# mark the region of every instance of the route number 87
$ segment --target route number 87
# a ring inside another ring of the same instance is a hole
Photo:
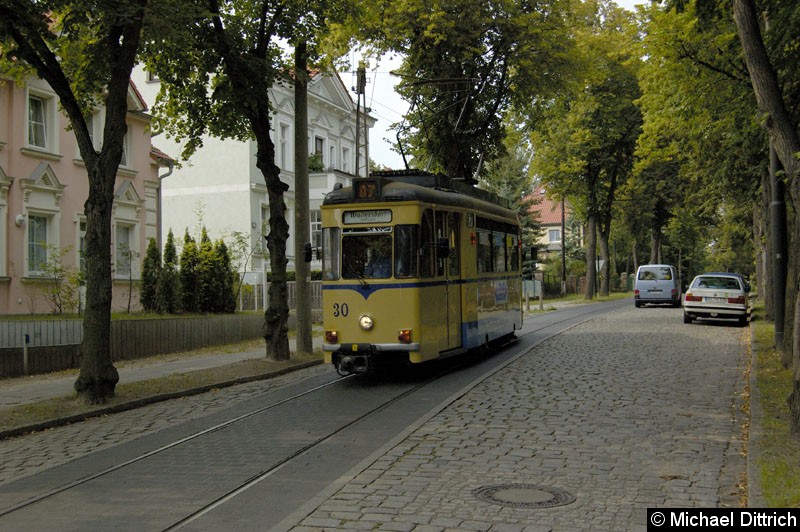
[[[333,305],[333,317],[347,317],[349,313],[349,306],[345,303],[340,304],[335,302]]]

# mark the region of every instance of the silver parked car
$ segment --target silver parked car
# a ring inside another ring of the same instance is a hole
[[[639,308],[649,303],[654,304],[668,304],[674,307],[681,307],[681,288],[676,268],[672,265],[662,264],[649,264],[640,266],[637,271],[634,288],[634,297],[635,307]]]
[[[691,323],[694,319],[703,318],[736,319],[742,326],[746,325],[750,315],[750,307],[748,297],[749,285],[741,275],[734,273],[712,272],[702,274],[695,277],[686,292],[684,299],[684,323]]]

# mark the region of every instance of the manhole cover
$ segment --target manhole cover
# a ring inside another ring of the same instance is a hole
[[[483,501],[504,506],[518,508],[551,508],[570,504],[576,500],[574,496],[563,490],[556,487],[527,484],[510,484],[502,485],[481,487],[473,491],[474,495]]]

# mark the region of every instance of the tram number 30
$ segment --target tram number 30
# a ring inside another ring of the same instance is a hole
[[[335,302],[333,305],[333,317],[347,317],[349,313],[349,306],[345,303],[340,304]]]

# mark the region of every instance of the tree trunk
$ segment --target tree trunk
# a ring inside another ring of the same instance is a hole
[[[74,385],[79,397],[91,404],[104,403],[115,396],[115,389],[120,377],[111,360],[110,337],[112,297],[112,255],[111,226],[116,175],[123,152],[123,141],[127,128],[125,117],[127,113],[127,78],[124,78],[124,87],[110,92],[107,100],[106,121],[104,133],[104,146],[99,156],[93,155],[89,139],[79,139],[87,170],[89,183],[89,195],[84,206],[87,223],[85,239],[86,251],[86,305],[83,327],[80,374]]]
[[[289,315],[287,277],[286,267],[288,262],[286,254],[286,245],[289,235],[289,226],[286,220],[286,207],[283,194],[289,189],[288,185],[280,180],[280,169],[274,164],[274,146],[269,135],[270,123],[266,120],[251,121],[257,142],[256,164],[264,177],[268,191],[269,211],[269,234],[266,239],[270,259],[271,277],[269,285],[267,310],[265,312],[264,337],[266,341],[266,356],[275,360],[288,360],[290,356],[288,337],[288,319]]]
[[[769,134],[770,141],[787,175],[794,212],[800,207],[800,181],[798,177],[800,166],[794,156],[800,151],[800,137],[786,108],[776,73],[771,63],[762,36],[754,0],[733,0],[734,19],[743,50],[759,110],[766,116],[762,124]],[[793,216],[793,222],[795,226],[791,232],[795,245],[790,247],[789,264],[793,275],[787,278],[787,286],[793,287],[793,292],[787,295],[787,301],[794,300],[792,316],[792,357],[794,373],[793,391],[788,400],[791,416],[791,435],[800,439],[800,301],[797,297],[798,283],[798,262],[800,251],[796,249],[798,240],[797,216]]]
[[[793,339],[795,328],[795,301],[797,296],[799,279],[798,268],[800,261],[797,248],[798,234],[797,216],[793,208],[787,212],[787,257],[786,286],[784,306],[784,332],[783,345],[777,346],[781,353],[782,364],[786,368],[792,367],[793,361]]]
[[[112,296],[111,247],[111,223],[114,179],[105,179],[98,160],[93,164],[87,165],[90,185],[88,198],[85,204],[85,213],[87,220],[87,228],[85,236],[86,254],[86,305],[83,323],[83,338],[81,346],[81,361],[79,375],[74,385],[80,399],[92,404],[104,403],[115,396],[115,387],[119,380],[119,375],[111,360],[110,337],[110,323]]]
[[[309,353],[313,352],[310,272],[310,265],[304,259],[305,245],[310,242],[308,143],[307,92],[308,84],[306,44],[301,42],[295,50],[295,85],[294,89],[295,101],[295,243],[296,329],[296,352],[301,353]]]
[[[651,246],[651,250],[649,264],[661,264],[661,227],[653,227],[652,230]]]
[[[597,241],[597,218],[595,214],[589,214],[587,218],[587,246],[586,269],[586,284],[584,296],[585,301],[593,299],[595,292],[596,275]]]
[[[771,187],[769,174],[765,171],[762,176],[762,191],[761,200],[754,209],[753,225],[754,229],[754,241],[756,249],[756,280],[758,295],[765,305],[765,319],[773,322],[775,314],[773,308],[773,286],[772,282],[773,246],[771,240],[770,224],[766,221],[770,219]]]
[[[609,281],[610,283],[610,268],[609,235],[605,230],[601,229],[599,232],[599,240],[600,258],[603,263],[601,267],[600,289],[599,294],[601,296],[608,297],[610,290]]]
[[[800,439],[800,357],[796,355],[800,352],[800,334],[798,334],[798,323],[800,323],[800,298],[796,297],[798,287],[795,283],[795,296],[793,318],[794,335],[792,337],[792,372],[793,378],[792,391],[787,398],[787,405],[789,409],[790,419],[790,435],[796,439]],[[794,251],[793,256],[798,254]]]
[[[785,200],[785,187],[779,175],[780,165],[775,149],[770,145],[770,185],[771,199],[769,213],[770,255],[771,271],[771,303],[770,307],[774,314],[775,332],[774,336],[775,344],[786,358],[788,352],[782,348],[785,342],[785,319],[787,275],[787,220]]]

